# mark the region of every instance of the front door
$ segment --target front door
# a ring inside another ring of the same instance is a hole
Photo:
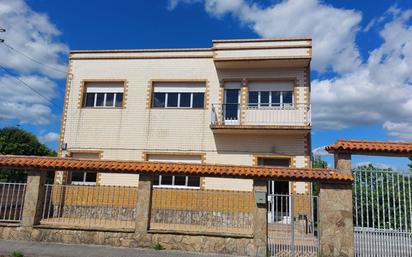
[[[223,107],[223,111],[225,124],[238,124],[239,122],[239,99],[240,101],[239,93],[240,89],[225,89],[225,99]]]
[[[290,210],[291,206],[290,201],[290,184],[288,181],[284,181],[268,180],[268,201],[269,199],[268,208],[268,217],[269,223],[281,222],[282,223],[290,223]],[[258,166],[286,167],[290,166],[290,158],[258,158]]]

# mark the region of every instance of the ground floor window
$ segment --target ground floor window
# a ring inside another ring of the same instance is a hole
[[[290,165],[290,159],[288,158],[266,157],[260,158],[259,156],[258,161],[258,165],[261,166],[266,166],[285,167],[289,167]]]
[[[96,184],[97,174],[98,173],[92,172],[72,172],[71,175],[71,184],[76,185],[94,185]]]
[[[160,175],[155,178],[154,185],[156,187],[177,187],[177,188],[181,187],[188,188],[199,188],[200,186],[200,177],[194,176],[173,175]]]

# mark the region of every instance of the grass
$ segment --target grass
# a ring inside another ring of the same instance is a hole
[[[156,243],[153,247],[154,250],[164,250],[165,249],[160,243]]]

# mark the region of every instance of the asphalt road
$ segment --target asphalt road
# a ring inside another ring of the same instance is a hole
[[[189,252],[164,250],[158,251],[152,249],[132,248],[113,247],[93,245],[71,245],[54,243],[50,243],[26,241],[18,241],[0,240],[0,256],[8,256],[15,251],[19,251],[23,253],[25,257],[228,257],[233,255],[209,254],[204,254]]]

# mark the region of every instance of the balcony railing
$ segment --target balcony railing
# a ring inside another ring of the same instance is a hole
[[[309,104],[295,104],[287,106],[266,107],[260,106],[248,106],[244,107],[239,104],[212,104],[211,115],[211,122],[212,126],[229,125],[244,125],[271,126],[269,125],[278,126],[311,126],[311,109]]]

